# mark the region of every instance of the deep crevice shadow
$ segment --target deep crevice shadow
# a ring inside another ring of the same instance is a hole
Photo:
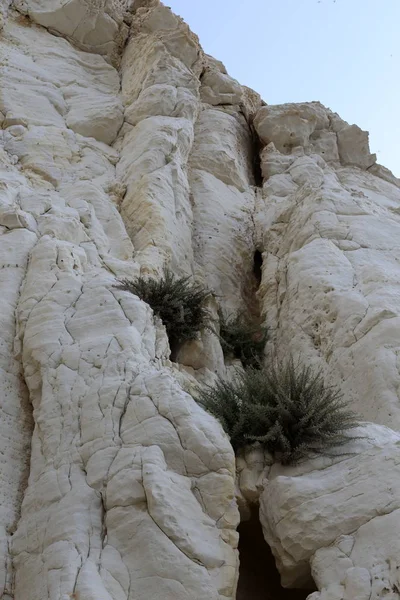
[[[262,279],[262,266],[263,260],[261,251],[255,249],[253,256],[253,261],[251,265],[251,262],[243,281],[241,293],[243,300],[247,308],[248,313],[255,324],[261,322],[260,307],[259,300],[257,295]]]
[[[257,286],[258,288],[261,283],[262,277],[262,266],[263,262],[262,253],[258,250],[256,250],[254,254],[253,265],[253,274],[257,282]]]
[[[172,362],[176,362],[178,353],[181,348],[183,344],[182,343],[178,343],[169,339],[170,351],[170,355],[169,360]]]
[[[299,589],[286,589],[281,586],[279,573],[276,567],[274,558],[269,546],[264,539],[258,515],[258,507],[255,507],[250,520],[242,522],[239,526],[239,556],[240,560],[239,577],[236,600],[305,600],[316,588],[307,590]]]
[[[253,172],[254,180],[256,187],[262,187],[263,183],[263,177],[261,163],[261,152],[263,148],[263,145],[258,135],[255,130],[254,125],[251,125],[250,129],[252,137],[252,145],[253,153],[252,168]]]

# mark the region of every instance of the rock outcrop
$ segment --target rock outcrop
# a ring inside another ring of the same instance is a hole
[[[264,274],[260,295],[268,324],[275,333],[275,344],[301,354],[306,361],[320,365],[333,382],[338,383],[357,411],[368,420],[399,429],[400,423],[398,352],[399,313],[397,300],[399,291],[400,273],[398,265],[398,248],[400,189],[398,181],[381,170],[377,164],[371,172],[374,155],[369,154],[365,131],[362,136],[358,127],[349,126],[318,103],[287,105],[260,108],[255,120],[255,126],[266,145],[261,155],[264,184],[258,200],[257,218],[259,235],[264,252]]]
[[[271,467],[260,497],[261,520],[266,538],[277,558],[284,585],[297,587],[306,584],[310,577],[310,559],[314,578],[323,592],[314,598],[380,598],[384,589],[398,584],[396,569],[392,562],[398,561],[398,550],[399,528],[396,524],[400,508],[399,481],[399,455],[400,435],[385,427],[373,425],[360,429],[358,434],[365,438],[349,443],[346,453],[333,458],[320,458],[295,467],[285,468],[275,465]],[[363,591],[358,595],[353,595],[358,584]],[[365,532],[373,532],[371,539]],[[357,582],[360,572],[363,578]]]
[[[398,245],[400,182],[370,154],[367,134],[316,102],[267,107],[258,95],[230,77],[221,62],[205,54],[185,22],[156,0],[112,1],[7,0],[0,3],[0,58],[2,66],[0,96],[0,283],[1,496],[0,515],[0,598],[18,600],[233,600],[238,577],[237,524],[249,516],[249,504],[260,503],[263,528],[287,584],[304,583],[313,573],[320,600],[399,598],[397,513],[399,492],[396,477],[400,436],[383,425],[400,430],[398,301],[400,274]],[[254,447],[236,460],[229,441],[217,421],[196,404],[191,394],[197,386],[227,372],[218,337],[207,330],[172,354],[163,325],[140,299],[115,287],[119,279],[144,274],[159,275],[166,265],[177,275],[190,275],[214,292],[209,309],[216,316],[219,308],[230,314],[245,310],[258,319],[261,313],[271,332],[269,346],[289,351],[322,368],[328,380],[339,385],[363,418],[377,424],[368,426],[370,440],[357,441],[350,456],[283,469]],[[263,258],[262,273],[255,268],[254,254]]]

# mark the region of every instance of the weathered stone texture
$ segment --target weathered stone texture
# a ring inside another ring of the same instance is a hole
[[[154,119],[141,120],[128,101],[121,153],[107,145],[115,139],[123,121],[117,72],[98,55],[81,52],[41,28],[9,18],[1,40],[7,63],[1,97],[4,184],[1,209],[6,311],[5,366],[4,394],[11,383],[10,414],[14,446],[7,445],[4,491],[11,509],[4,502],[3,563],[7,553],[6,533],[11,533],[19,513],[21,491],[25,491],[21,518],[11,546],[15,571],[15,597],[27,600],[79,598],[129,599],[136,598],[232,598],[237,577],[236,532],[238,513],[234,499],[234,454],[219,425],[184,392],[166,364],[169,351],[163,328],[153,321],[152,311],[137,298],[113,288],[117,277],[132,276],[153,263],[135,259],[133,247],[116,207],[126,190],[128,199],[136,182],[152,171],[142,154],[152,135],[178,156],[164,180],[174,203],[176,177],[182,177],[183,199],[191,216],[186,164],[193,141],[193,123],[184,116],[169,117],[156,109]],[[21,367],[33,407],[34,431],[31,439],[30,410],[23,419],[27,396],[24,384],[14,385],[21,377]],[[187,269],[193,269],[190,227],[186,244],[183,236],[183,250],[188,253]],[[24,490],[28,453],[31,441],[32,455],[29,486]],[[181,226],[178,222],[171,248],[179,255]],[[121,209],[130,235],[137,214],[128,215]],[[16,364],[9,363],[16,326]],[[167,230],[163,215],[156,241]],[[167,37],[173,49],[180,29]],[[11,576],[4,574],[5,585],[11,594]],[[180,147],[168,146],[171,134]],[[181,70],[196,80],[183,62]],[[166,254],[158,267],[173,260]],[[164,58],[179,61],[168,51]],[[141,130],[144,147],[137,146]],[[123,174],[116,180],[116,164]],[[153,162],[150,143],[148,157]]]
[[[399,535],[398,515],[399,511],[399,434],[387,428],[371,424],[357,432],[366,439],[352,441],[345,450],[348,454],[332,458],[319,458],[297,467],[285,468],[275,465],[271,467],[260,498],[261,510],[261,520],[266,538],[276,557],[284,585],[299,587],[310,580],[310,558],[313,576],[321,592],[312,595],[309,600],[383,598],[385,588],[390,588],[391,593],[395,592],[393,586],[398,584],[398,570],[394,564],[398,563]],[[397,592],[388,597],[397,598]]]
[[[304,582],[312,572],[320,591],[313,597],[322,600],[399,598],[398,561],[398,434],[382,426],[400,429],[399,390],[399,181],[370,154],[367,134],[316,102],[267,107],[258,95],[230,77],[222,63],[205,54],[187,24],[156,0],[129,3],[44,0],[0,2],[0,128],[0,326],[0,596],[7,600],[234,600],[238,571],[236,524],[249,516],[249,506],[260,501],[262,524],[286,583]],[[188,392],[227,371],[218,337],[206,331],[195,341],[180,348],[173,364],[165,329],[146,303],[114,287],[119,278],[160,273],[166,265],[178,275],[192,275],[215,293],[209,307],[213,315],[247,310],[258,317],[258,301],[270,333],[269,347],[291,352],[323,370],[328,380],[338,384],[362,417],[380,425],[368,425],[369,439],[355,442],[348,457],[308,462],[300,468],[282,469],[258,448],[249,448],[236,459],[221,426],[199,407]],[[258,294],[253,265],[255,250],[263,253],[262,281]]]
[[[267,321],[274,333],[274,344],[302,355],[303,359],[322,367],[329,378],[342,386],[343,391],[364,418],[395,428],[400,428],[400,406],[398,394],[399,372],[397,366],[399,313],[397,300],[400,280],[398,235],[400,231],[399,209],[400,187],[371,174],[368,170],[343,166],[335,160],[327,163],[326,146],[307,143],[280,153],[275,143],[280,144],[279,140],[272,139],[262,152],[263,190],[258,196],[257,213],[258,229],[264,251],[264,273],[260,296]],[[293,128],[290,111],[285,104],[282,108],[274,107],[274,119],[287,125],[286,133]],[[357,129],[355,138],[347,138],[351,152],[357,152],[360,166],[365,154],[364,139],[359,137]],[[318,103],[316,112],[320,122],[312,111],[309,119],[312,125],[323,123]],[[263,136],[262,122],[257,115],[255,122]],[[325,131],[332,141],[336,133]]]

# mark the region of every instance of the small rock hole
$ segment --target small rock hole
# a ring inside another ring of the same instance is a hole
[[[262,275],[262,263],[263,265],[262,253],[258,250],[256,250],[254,254],[253,265],[253,273],[256,279],[258,287],[261,283]]]
[[[172,362],[176,362],[178,353],[181,348],[183,344],[184,343],[180,343],[169,340],[170,348],[170,359]]]

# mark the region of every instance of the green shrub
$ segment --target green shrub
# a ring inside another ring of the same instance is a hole
[[[241,360],[244,367],[261,368],[267,336],[267,329],[256,325],[242,313],[226,318],[220,313],[220,337],[221,343],[225,356],[232,356]]]
[[[116,288],[136,295],[149,305],[157,316],[159,316],[166,328],[170,343],[172,345],[196,338],[198,332],[210,324],[210,317],[204,306],[204,302],[211,293],[200,286],[192,284],[189,277],[175,277],[169,270],[165,270],[161,279],[139,277],[134,280],[122,279]]]
[[[224,429],[229,436],[235,451],[254,441],[260,442],[281,464],[292,464],[312,454],[328,453],[329,449],[342,446],[352,438],[351,433],[345,434],[358,424],[355,414],[346,408],[346,403],[337,388],[326,386],[320,372],[315,373],[308,367],[302,367],[291,359],[284,363],[275,361],[268,367],[261,370],[250,368],[242,372],[238,372],[232,381],[217,380],[216,384],[201,391],[197,400],[205,409],[219,419]]]

